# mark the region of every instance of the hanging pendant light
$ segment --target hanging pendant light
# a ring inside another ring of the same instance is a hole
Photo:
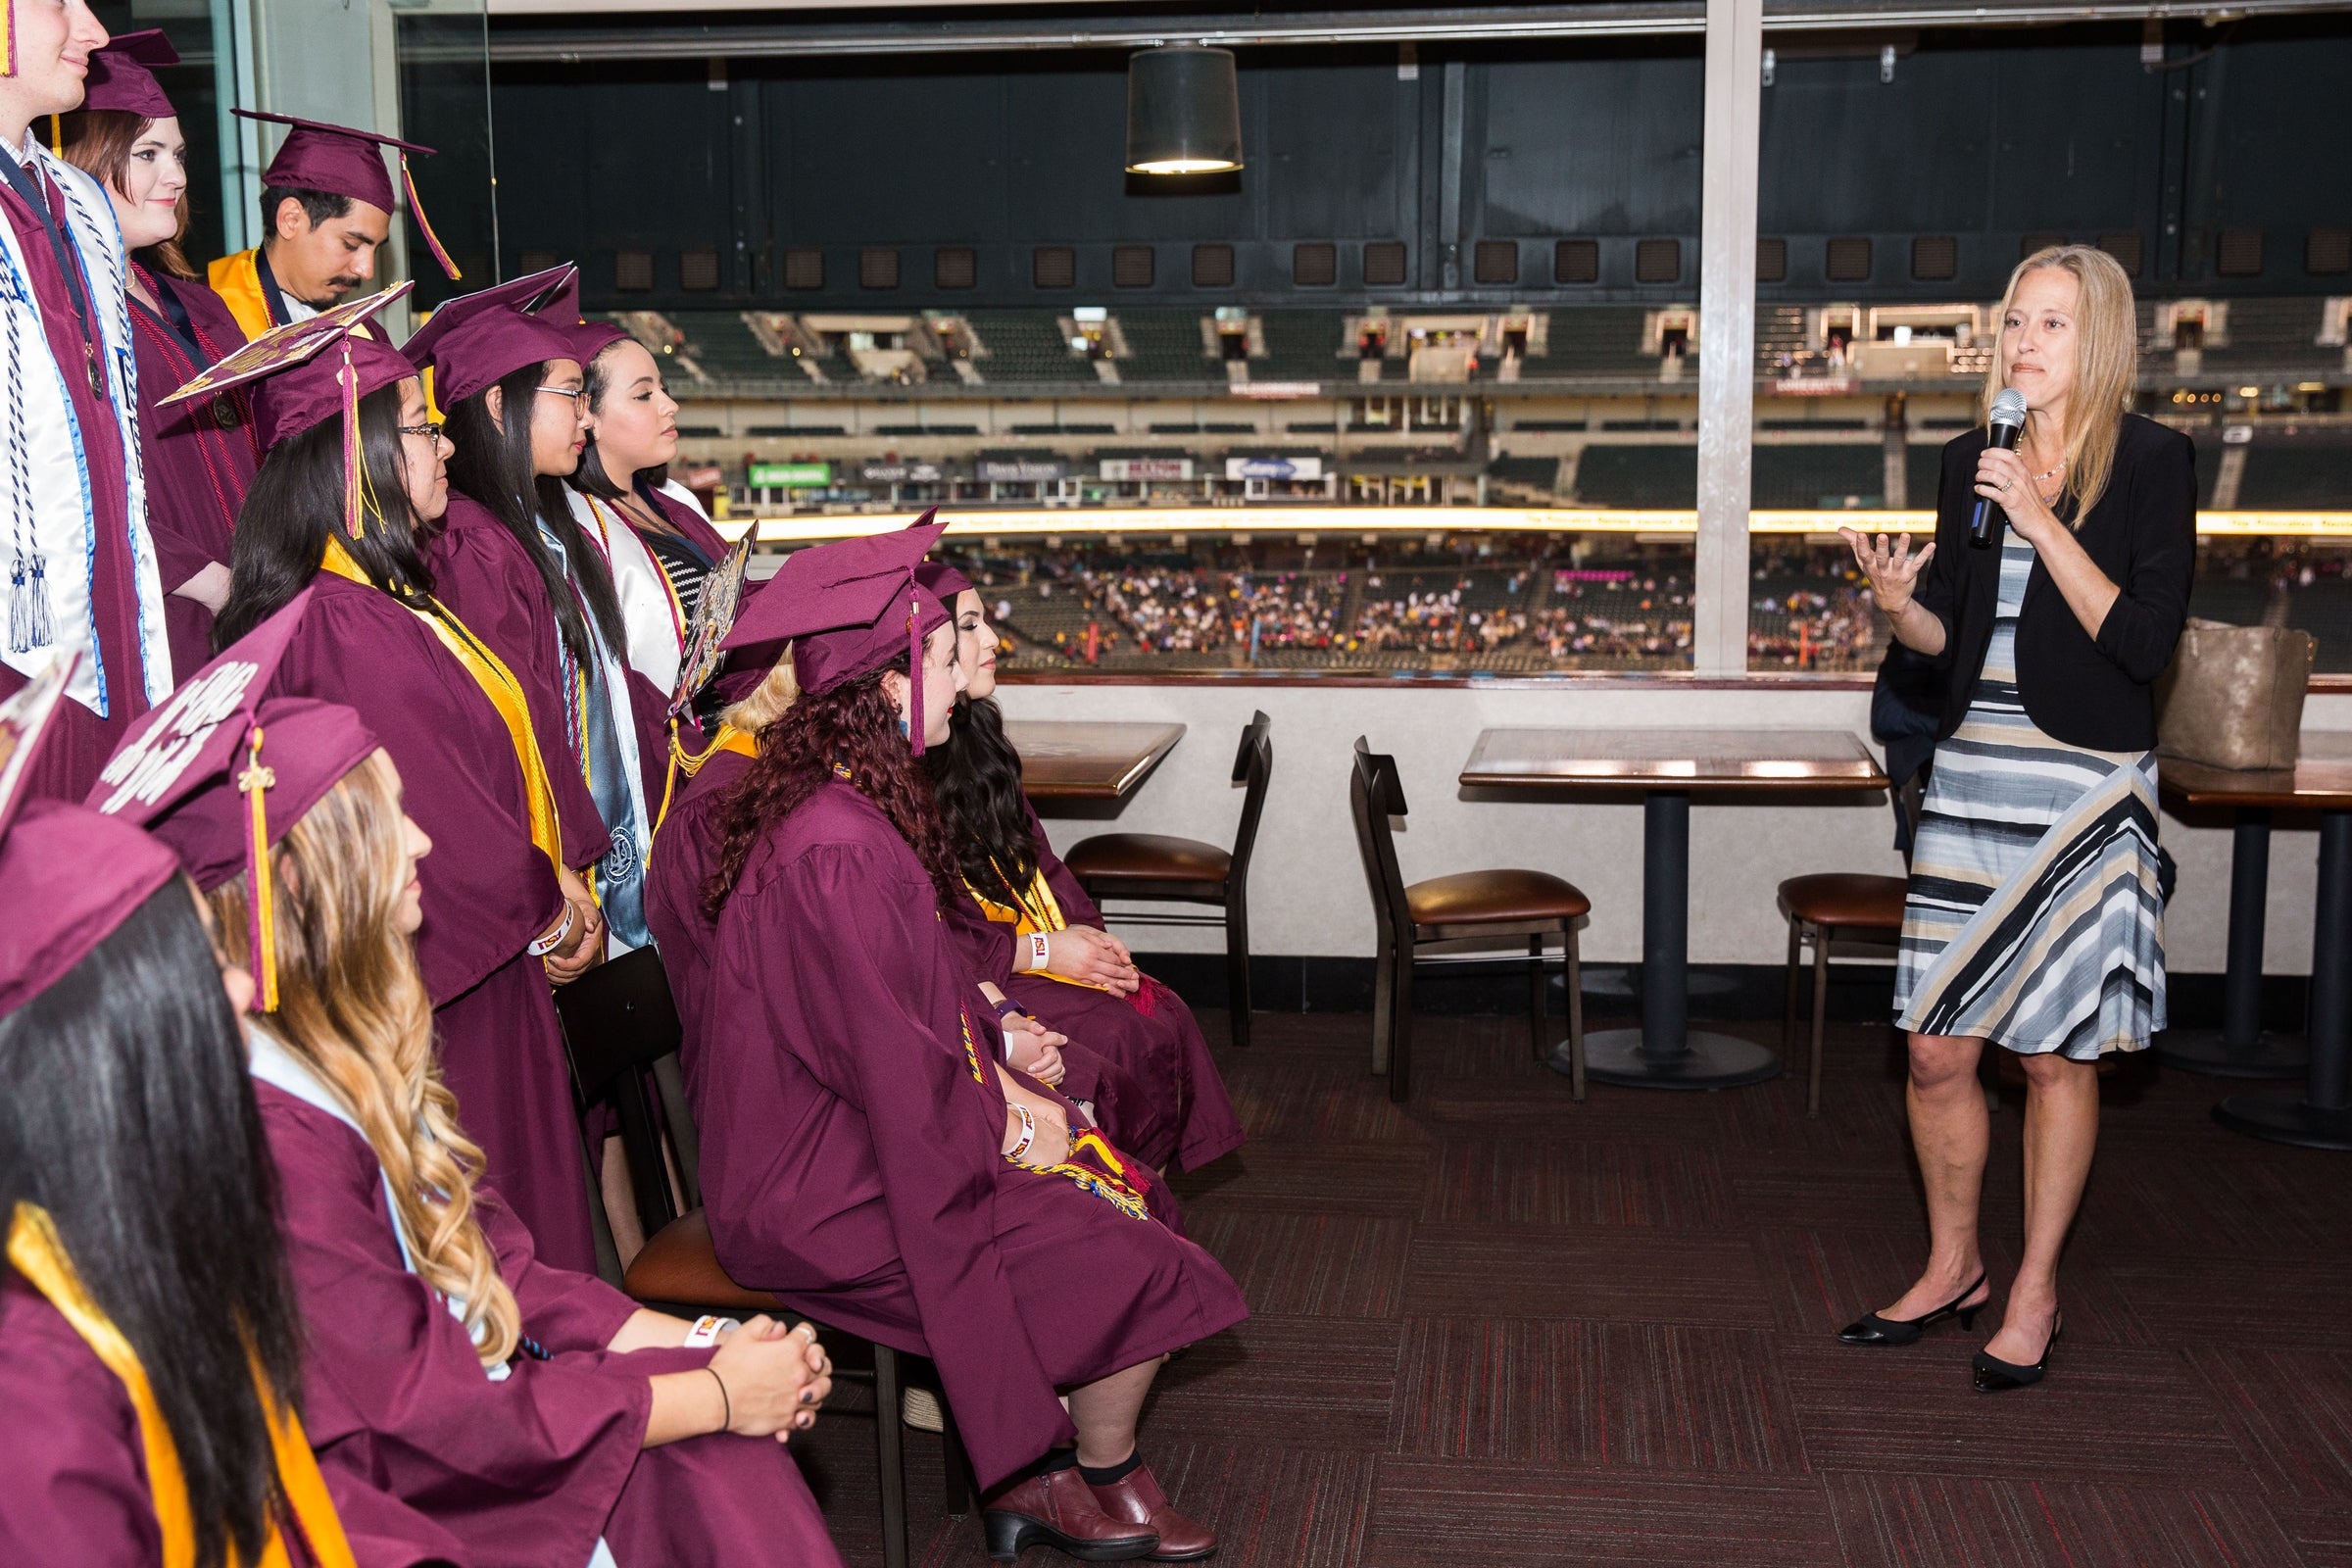
[[[1234,171],[1243,168],[1240,106],[1234,54],[1227,50],[1192,44],[1171,44],[1141,52],[1130,59],[1125,168],[1130,172],[1150,174],[1189,174]]]

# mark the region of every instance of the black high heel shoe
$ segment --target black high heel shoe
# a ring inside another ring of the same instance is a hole
[[[1989,1292],[1984,1301],[1963,1305],[1967,1298],[1987,1284],[1988,1274],[1982,1273],[1950,1302],[1923,1316],[1908,1320],[1892,1320],[1872,1312],[1841,1330],[1838,1336],[1840,1343],[1855,1346],[1893,1348],[1909,1346],[1921,1339],[1926,1328],[1947,1317],[1956,1317],[1964,1330],[1972,1328],[1975,1317],[1990,1300]]]
[[[2034,1385],[2045,1377],[2051,1351],[2058,1340],[2062,1329],[2062,1318],[2054,1320],[2052,1331],[2039,1360],[2030,1366],[2003,1361],[1984,1350],[1977,1351],[1972,1358],[1973,1383],[1976,1391],[1986,1393],[2005,1392]]]

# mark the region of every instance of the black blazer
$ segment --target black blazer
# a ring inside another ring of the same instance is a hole
[[[2020,699],[2028,715],[2043,732],[2062,743],[2101,751],[2144,751],[2156,744],[2153,683],[2170,662],[2184,622],[2194,564],[2196,496],[2193,445],[2187,436],[2129,413],[2122,418],[2115,463],[2105,492],[2074,532],[2081,545],[2121,593],[2093,640],[2039,561],[2033,566],[2016,628],[2016,662]],[[1948,670],[1938,740],[1952,735],[1965,715],[1988,649],[1997,610],[2000,536],[1990,549],[1972,549],[1968,536],[1976,468],[1987,439],[1981,427],[1953,439],[1943,448],[1935,557],[1923,574],[1915,599],[1943,624],[1947,638],[1939,661]]]

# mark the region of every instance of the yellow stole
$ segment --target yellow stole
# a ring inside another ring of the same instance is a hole
[[[964,886],[991,922],[1012,924],[1019,937],[1041,932],[1049,934],[1066,929],[1068,924],[1041,868],[1034,873],[1029,887],[1020,896],[1016,906],[1006,906],[993,901],[967,880]],[[1041,970],[1024,971],[1082,988],[1108,991],[1110,988]]]
[[[525,695],[515,676],[490,649],[473,637],[444,606],[439,615],[412,605],[403,605],[426,625],[481,689],[505,723],[522,774],[532,842],[545,855],[560,876],[564,866],[558,810],[531,721]],[[329,533],[321,563],[322,569],[366,586],[375,586],[337,537]]]
[[[184,1478],[173,1440],[134,1348],[85,1291],[46,1210],[21,1201],[14,1212],[7,1239],[7,1260],[52,1304],[123,1386],[138,1419],[148,1481],[161,1532],[163,1568],[187,1568],[195,1559],[194,1526]],[[318,1568],[353,1568],[354,1557],[297,1414],[278,1399],[257,1364],[253,1375],[269,1423],[279,1483]],[[288,1568],[290,1558],[274,1518],[257,1568]],[[232,1548],[229,1563],[240,1563]]]
[[[278,324],[271,318],[261,282],[256,262],[257,250],[248,250],[217,258],[208,266],[207,283],[225,303],[249,341],[262,335]]]

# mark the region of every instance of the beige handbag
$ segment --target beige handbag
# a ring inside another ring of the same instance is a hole
[[[2191,617],[2182,632],[2175,658],[2156,685],[2159,756],[2229,769],[2290,769],[2298,760],[2300,721],[2317,644],[2308,632],[2281,627],[2245,626]]]

